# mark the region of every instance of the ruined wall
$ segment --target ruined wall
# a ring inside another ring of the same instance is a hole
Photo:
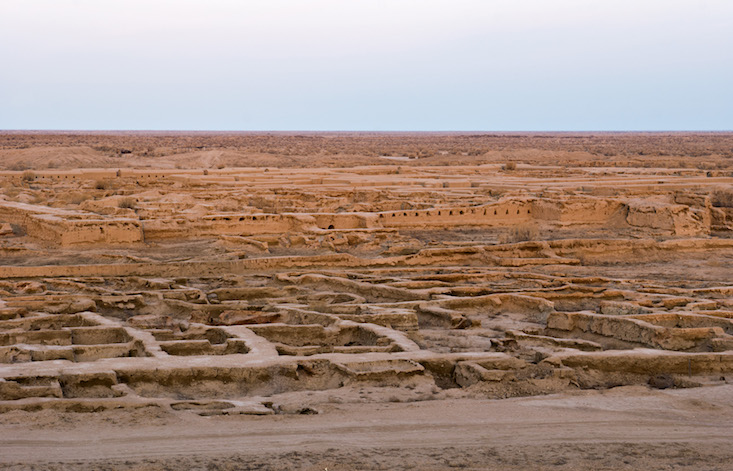
[[[26,229],[29,235],[46,241],[57,242],[64,246],[69,246],[83,244],[127,244],[143,241],[142,227],[140,221],[131,219],[116,219],[112,220],[90,219],[68,220],[49,215],[35,215],[30,217]]]
[[[321,229],[358,229],[378,227],[376,215],[365,213],[335,213],[289,214],[227,214],[207,216],[194,220],[187,218],[176,218],[149,220],[143,221],[146,240],[151,240],[195,236],[204,237],[224,235],[239,235],[243,236],[265,234],[281,234],[291,232],[312,232]]]
[[[247,235],[270,234],[293,232],[301,232],[316,229],[315,219],[308,215],[284,214],[228,214],[220,215],[205,216],[199,219],[181,218],[172,218],[149,220],[143,221],[145,240],[152,240],[187,237],[212,237],[222,235]]]
[[[127,218],[102,219],[92,214],[71,211],[19,203],[1,202],[0,207],[0,219],[16,224],[22,227],[30,237],[59,244],[63,246],[100,243],[109,244],[125,244],[143,241],[142,225],[139,220]]]
[[[394,211],[378,213],[378,221],[384,227],[389,228],[412,227],[442,227],[487,225],[488,226],[508,226],[526,223],[534,218],[532,214],[533,202],[529,200],[506,200],[495,204],[473,207],[463,207],[439,209]]]
[[[618,200],[582,197],[565,199],[541,199],[533,201],[533,215],[538,220],[564,225],[581,224],[604,224],[626,210],[624,204]]]
[[[0,266],[0,278],[36,277],[57,276],[61,277],[70,276],[194,276],[202,277],[211,276],[219,277],[222,273],[237,273],[278,269],[368,265],[369,261],[346,254],[331,254],[314,256],[291,256],[245,259],[233,261],[199,262],[185,262],[158,264],[144,263],[76,265],[28,266]]]
[[[676,235],[682,235],[686,236],[710,234],[712,217],[709,208],[696,209],[686,205],[677,204],[661,205],[643,201],[633,200],[628,203],[628,213],[626,219],[629,225],[637,227],[645,227],[670,232]]]
[[[378,227],[377,216],[369,213],[317,213],[313,215],[316,225],[322,229],[357,229]]]
[[[251,215],[216,215],[203,217],[201,221],[208,229],[212,235],[224,234],[229,235],[276,233],[286,232],[296,228],[300,225],[296,219],[289,215],[275,214],[253,214]]]

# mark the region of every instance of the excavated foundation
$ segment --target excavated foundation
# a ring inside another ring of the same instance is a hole
[[[309,392],[371,388],[404,391],[404,401],[452,397],[508,397],[635,384],[661,388],[694,387],[730,381],[733,371],[733,247],[731,209],[721,203],[720,192],[731,191],[733,177],[646,169],[610,168],[602,173],[577,169],[574,178],[563,180],[557,168],[526,167],[509,174],[496,165],[439,167],[324,169],[120,170],[41,171],[31,179],[18,172],[0,172],[0,226],[8,225],[0,240],[0,409],[87,411],[153,405],[202,414],[268,414],[286,411],[310,413]],[[301,392],[302,407],[293,409],[277,403],[280,396]],[[92,197],[73,205],[64,194],[84,190]],[[608,192],[585,191],[590,183]]]

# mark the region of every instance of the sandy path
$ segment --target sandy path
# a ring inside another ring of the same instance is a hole
[[[323,414],[308,416],[224,417],[205,418],[187,414],[162,419],[162,425],[154,425],[156,419],[139,416],[135,422],[124,423],[116,415],[124,412],[105,413],[101,418],[73,418],[71,422],[35,424],[16,415],[16,423],[2,423],[0,464],[15,469],[83,469],[442,469],[450,467],[469,469],[522,469],[525,465],[537,469],[584,469],[733,469],[733,386],[672,391],[649,391],[642,388],[619,388],[612,391],[493,401],[471,400],[432,401],[407,404],[344,404],[324,407]]]

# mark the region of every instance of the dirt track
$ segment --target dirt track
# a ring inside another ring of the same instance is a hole
[[[129,412],[105,412],[94,418],[85,414],[42,415],[34,422],[25,421],[30,417],[24,412],[7,414],[3,419],[0,462],[9,469],[252,469],[552,469],[729,469],[733,461],[733,405],[733,385],[700,389],[667,391],[653,391],[640,387],[626,387],[603,391],[506,400],[455,400],[400,404],[357,404],[324,406],[322,414],[260,417],[214,417],[154,415],[155,411],[138,410],[132,420]],[[160,425],[149,425],[154,417]]]

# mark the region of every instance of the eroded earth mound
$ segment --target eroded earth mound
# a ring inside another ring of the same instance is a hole
[[[641,384],[660,389],[725,384],[733,372],[733,173],[692,168],[593,166],[568,168],[553,164],[409,165],[386,161],[379,165],[332,168],[138,168],[6,170],[0,177],[0,411],[89,411],[149,407],[203,415],[314,413],[326,402],[402,402],[473,397],[501,398]]]
[[[5,171],[0,202],[2,237],[0,409],[83,409],[156,404],[206,413],[278,412],[273,394],[370,386],[396,388],[416,398],[463,391],[501,397],[640,383],[661,387],[690,386],[723,380],[733,367],[733,289],[730,279],[733,254],[732,176],[712,176],[698,170],[614,168],[566,169],[523,165],[510,170],[496,165],[436,167],[371,166],[334,169],[108,169]]]

